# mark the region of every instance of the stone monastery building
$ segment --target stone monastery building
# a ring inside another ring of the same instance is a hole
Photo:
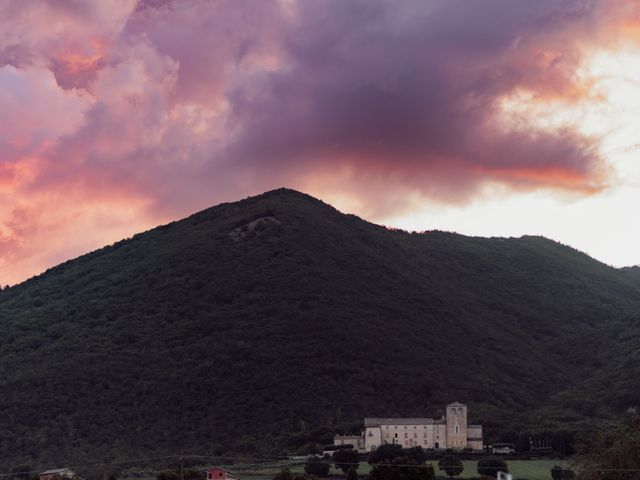
[[[471,448],[477,450],[483,450],[482,425],[467,424],[467,406],[461,403],[456,402],[446,406],[446,414],[439,420],[428,418],[364,418],[364,430],[361,435],[335,436],[334,445],[341,445],[352,444],[359,452],[369,452],[384,444],[398,444],[405,448],[419,446],[423,448],[442,449],[450,448],[457,449]]]

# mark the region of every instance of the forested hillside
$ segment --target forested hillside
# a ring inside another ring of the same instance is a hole
[[[302,193],[281,189],[231,204],[223,204],[60,265],[38,277],[0,293],[0,461],[5,468],[24,462],[44,466],[184,451],[263,455],[308,449],[358,425],[365,416],[438,416],[445,404],[456,399],[469,404],[471,421],[484,423],[490,441],[528,431],[579,430],[610,421],[639,404],[640,278],[634,270],[616,270],[568,247],[540,237],[478,239],[444,232],[410,233],[386,229],[345,214]]]

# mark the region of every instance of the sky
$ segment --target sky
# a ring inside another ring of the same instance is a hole
[[[640,2],[629,0],[161,0],[0,0],[0,284],[15,284],[65,260],[224,201],[232,201],[283,186],[298,189],[373,222],[416,231],[438,229],[485,236],[543,235],[574,247],[612,266],[640,265],[640,161]]]

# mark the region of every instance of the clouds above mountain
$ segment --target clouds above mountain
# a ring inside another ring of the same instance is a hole
[[[132,232],[212,204],[287,184],[329,198],[347,197],[359,212],[378,217],[410,207],[415,200],[463,205],[490,188],[512,191],[543,189],[587,196],[606,188],[611,168],[601,150],[601,137],[584,133],[573,124],[544,125],[527,113],[529,104],[599,100],[594,81],[582,68],[589,53],[639,39],[638,9],[633,2],[601,2],[589,0],[381,1],[208,1],[60,0],[40,1],[0,0],[0,124],[0,281],[16,281],[49,264]]]

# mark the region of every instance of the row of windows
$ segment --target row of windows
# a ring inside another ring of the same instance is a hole
[[[400,427],[396,426],[393,426],[392,428],[397,430]],[[385,429],[389,430],[389,426],[386,426]],[[404,426],[405,431],[407,429],[409,428],[406,426]],[[424,425],[424,429],[427,429],[427,425]],[[419,427],[415,426],[412,428],[416,429]]]
[[[387,433],[385,433],[385,438],[390,438],[391,436],[391,434]],[[414,438],[418,438],[418,434],[414,432],[413,437]],[[404,433],[404,438],[408,438],[408,433]],[[427,438],[427,433],[423,433],[423,438]],[[397,438],[398,436],[397,432],[395,435],[394,433],[394,438]]]
[[[387,438],[391,438],[391,434],[389,433],[385,433],[384,437]],[[427,433],[423,433],[423,438],[428,438],[428,437]],[[415,432],[413,438],[418,438],[418,434],[416,433]],[[408,438],[408,433],[404,433],[404,438]],[[394,435],[394,438],[398,438],[398,434],[396,432]],[[436,437],[437,441],[439,438],[439,437],[437,434]],[[371,434],[368,436],[372,436]]]

